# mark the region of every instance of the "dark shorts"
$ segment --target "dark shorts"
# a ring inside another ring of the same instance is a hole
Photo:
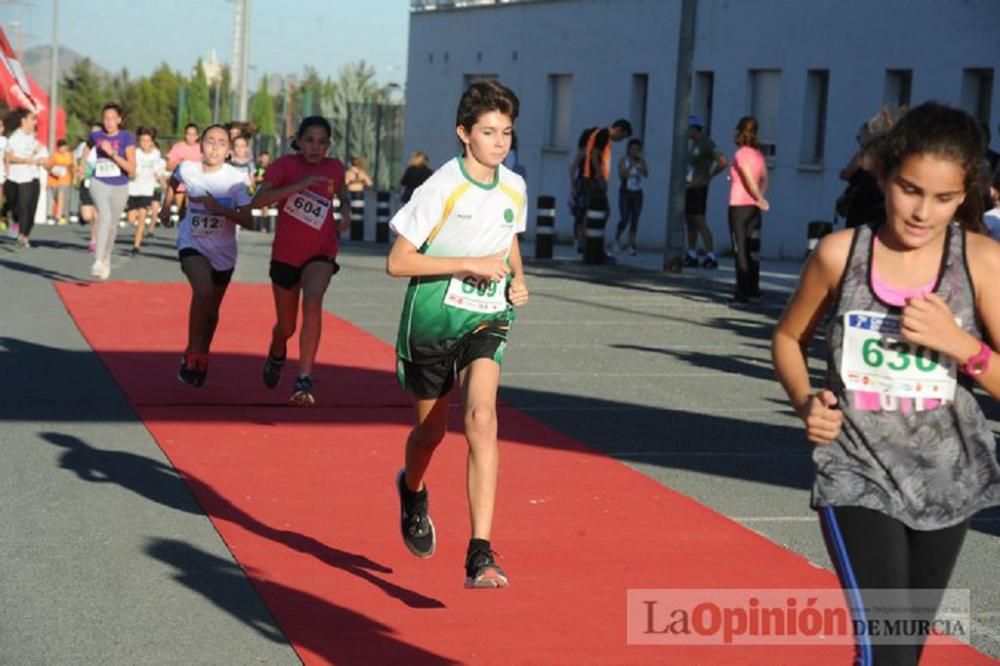
[[[685,203],[685,214],[694,215],[705,215],[707,207],[708,186],[701,187],[690,187],[686,188]]]
[[[81,206],[95,206],[90,192],[90,187],[85,187],[82,183],[79,187],[79,202]]]
[[[149,209],[153,200],[153,196],[129,196],[126,205],[126,211],[138,210],[139,209]]]
[[[0,215],[5,215],[8,211],[12,209],[13,203],[16,197],[17,184],[9,180],[5,180],[2,186],[3,199],[4,199],[2,206],[0,209]]]
[[[231,281],[234,269],[219,271],[212,268],[212,283],[219,287],[226,287]],[[190,248],[179,249],[179,258],[183,259],[187,257],[204,257],[201,253],[194,249]]]
[[[309,259],[300,266],[296,267],[288,263],[272,260],[270,264],[269,276],[273,284],[285,289],[294,289],[301,281],[301,275],[304,268],[309,264],[315,262],[325,262],[330,263],[333,267],[333,275],[339,273],[339,265],[333,258],[326,255],[317,255]]]
[[[502,364],[510,323],[504,320],[486,323],[460,340],[446,352],[422,355],[414,354],[412,360],[397,359],[397,377],[402,387],[418,399],[436,399],[447,395],[452,390],[456,376],[474,361],[480,359],[491,359],[498,364]]]

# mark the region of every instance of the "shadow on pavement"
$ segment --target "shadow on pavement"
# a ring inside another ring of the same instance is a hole
[[[393,629],[370,618],[303,591],[265,580],[255,580],[255,585],[267,598],[280,599],[283,606],[299,609],[295,626],[280,627],[271,614],[260,603],[248,604],[245,600],[246,580],[242,570],[230,561],[205,552],[187,543],[171,539],[152,539],[145,548],[147,554],[173,568],[175,579],[184,586],[200,594],[220,609],[227,612],[265,637],[276,642],[285,642],[283,630],[296,645],[322,657],[327,663],[346,664],[393,663],[404,664],[452,664],[459,663],[404,642],[392,636]]]
[[[140,496],[170,508],[197,514],[204,513],[191,496],[214,518],[235,524],[254,534],[316,558],[328,565],[363,579],[411,608],[444,608],[443,603],[385,580],[374,574],[391,574],[392,570],[364,556],[339,549],[321,542],[311,536],[292,531],[278,529],[265,524],[236,506],[207,483],[189,474],[180,475],[170,466],[146,457],[127,452],[106,450],[94,447],[74,436],[57,432],[41,432],[41,439],[67,450],[60,456],[60,466],[75,473],[82,480],[98,483],[114,483]],[[182,478],[190,490],[190,495],[179,482]]]

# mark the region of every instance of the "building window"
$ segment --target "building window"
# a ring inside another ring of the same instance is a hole
[[[706,127],[706,133],[711,134],[714,85],[714,72],[708,71],[700,71],[695,73],[692,95],[692,113],[705,123]]]
[[[800,159],[800,163],[817,165],[823,163],[826,126],[827,102],[829,76],[829,70],[808,70],[807,77]]]
[[[646,120],[648,85],[648,74],[633,74],[632,79],[630,110],[630,118],[633,128],[633,137],[644,141],[644,136]]]
[[[990,120],[994,73],[993,69],[987,68],[972,68],[963,70],[962,93],[962,108],[981,122],[989,124]]]
[[[776,140],[778,135],[779,121],[780,80],[781,70],[762,70],[750,70],[750,113],[758,122],[758,136],[761,150],[767,158],[775,158],[777,151]]]
[[[909,107],[911,99],[912,79],[912,70],[906,69],[886,69],[885,90],[883,98],[883,103],[892,114],[904,107]]]
[[[558,74],[560,75],[549,75],[548,98],[549,120],[546,141],[548,147],[568,150],[571,146],[571,105],[572,75]]]

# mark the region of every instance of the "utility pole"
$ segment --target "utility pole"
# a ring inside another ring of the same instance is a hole
[[[696,10],[697,0],[682,0],[679,30],[674,100],[674,121],[669,182],[665,248],[663,267],[665,271],[675,273],[680,272],[684,241],[684,207],[686,180],[688,121],[691,105],[691,96],[696,23]]]
[[[248,85],[249,63],[250,13],[250,0],[229,0],[235,4],[234,13],[234,20],[232,53],[230,63],[232,85],[236,93],[236,107],[233,111],[236,120],[247,120],[248,114]]]
[[[50,62],[50,79],[49,108],[48,143],[50,156],[55,154],[58,95],[59,82],[58,77],[59,44],[58,35],[59,9],[59,0],[53,0],[53,17]]]
[[[286,140],[291,138],[293,133],[292,120],[293,111],[292,106],[292,82],[290,78],[285,78],[285,103],[284,107],[285,113],[285,136]]]

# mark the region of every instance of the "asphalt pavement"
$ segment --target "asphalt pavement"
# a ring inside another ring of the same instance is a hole
[[[84,228],[42,226],[33,234],[33,248],[17,251],[7,238],[0,243],[0,445],[4,473],[0,474],[0,664],[121,664],[298,663],[298,658],[212,526],[73,323],[52,286],[53,281],[91,282]],[[764,301],[752,310],[733,310],[726,305],[733,280],[732,261],[724,258],[718,270],[671,275],[661,272],[662,252],[623,256],[615,266],[583,266],[571,246],[558,246],[555,260],[527,262],[531,303],[520,312],[506,357],[500,398],[508,404],[708,506],[823,567],[830,567],[815,516],[807,506],[811,474],[810,448],[773,375],[769,357],[770,333],[800,269],[799,262],[763,262]],[[405,284],[384,274],[385,245],[344,243],[338,273],[325,299],[326,309],[393,344]],[[1000,583],[992,572],[1000,558],[1000,511],[990,510],[974,519],[951,586],[972,589],[974,646],[1000,658]],[[181,281],[171,230],[159,230],[141,255],[127,256],[128,238],[120,238],[111,279],[152,283]],[[270,236],[244,231],[235,281],[266,283]],[[822,364],[812,359],[817,378]]]

